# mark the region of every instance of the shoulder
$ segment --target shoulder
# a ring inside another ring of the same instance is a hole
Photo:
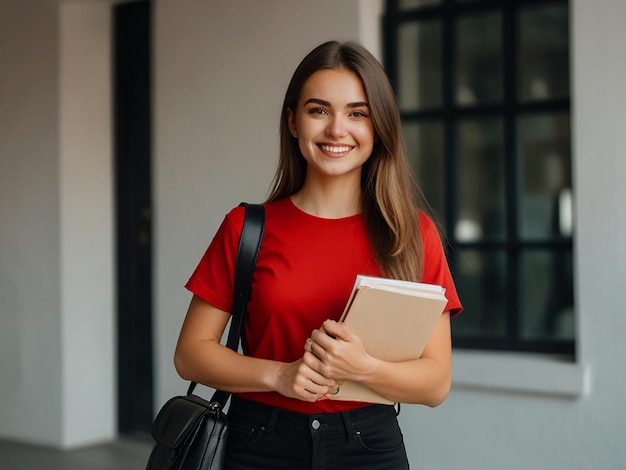
[[[434,221],[429,215],[424,212],[420,210],[419,213],[419,221],[420,231],[423,239],[425,243],[430,240],[435,239],[441,242],[441,235],[438,227]]]
[[[224,223],[228,225],[230,229],[240,233],[243,226],[243,224],[245,213],[245,208],[240,205],[232,208],[226,215],[224,219]]]
[[[420,229],[423,230],[431,230],[436,228],[435,224],[432,218],[422,210],[418,210],[418,214],[420,225]]]
[[[243,226],[246,210],[243,203],[234,207],[226,214],[224,223],[228,225],[235,233],[240,234],[243,228]],[[275,218],[289,215],[289,208],[290,206],[286,200],[278,200],[280,201],[268,202],[263,203],[264,209],[265,207],[266,218],[271,217]]]

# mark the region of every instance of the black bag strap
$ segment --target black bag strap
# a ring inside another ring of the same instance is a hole
[[[239,244],[235,270],[234,289],[234,295],[230,327],[226,346],[235,351],[238,350],[243,321],[245,315],[254,269],[263,237],[265,221],[265,210],[263,204],[251,204],[243,202],[239,205],[245,207],[245,213],[244,222]],[[223,408],[230,397],[230,393],[216,389],[210,402],[217,402]],[[191,382],[186,395],[192,395],[197,382]]]

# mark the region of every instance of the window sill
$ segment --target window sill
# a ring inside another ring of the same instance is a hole
[[[590,371],[588,366],[551,356],[518,354],[513,353],[474,351],[454,349],[453,354],[453,370],[452,385],[453,389],[467,389],[497,392],[519,393],[570,398],[577,398],[590,393]]]

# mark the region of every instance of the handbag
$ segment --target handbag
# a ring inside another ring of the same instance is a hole
[[[196,383],[191,381],[186,395],[173,397],[166,402],[158,413],[151,427],[151,434],[156,442],[151,452],[147,465],[146,470],[192,470],[219,469],[223,467],[226,442],[228,434],[228,420],[223,410],[231,394],[220,390],[215,391],[210,401],[193,394]],[[264,205],[241,203],[245,208],[244,224],[239,244],[235,272],[234,299],[231,323],[226,346],[237,351],[254,268],[263,236],[265,218]]]

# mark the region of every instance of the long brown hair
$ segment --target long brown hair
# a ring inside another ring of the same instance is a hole
[[[423,267],[423,246],[419,230],[418,210],[427,208],[424,199],[415,182],[405,150],[398,107],[395,94],[383,68],[370,52],[357,43],[330,41],[317,47],[306,56],[295,70],[287,90],[282,109],[280,125],[280,154],[278,166],[271,188],[268,202],[291,196],[303,186],[306,175],[306,162],[299,150],[297,140],[292,137],[288,127],[289,111],[296,112],[302,89],[308,78],[318,70],[344,68],[357,74],[362,81],[368,98],[369,107],[377,141],[371,156],[363,166],[361,186],[362,190],[361,203],[370,241],[380,269],[387,277],[415,281],[421,280]]]

